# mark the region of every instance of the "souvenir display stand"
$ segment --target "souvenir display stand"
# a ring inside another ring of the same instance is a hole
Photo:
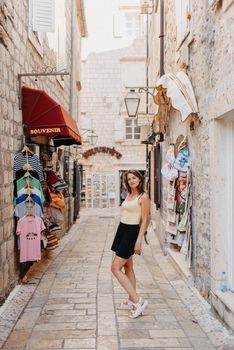
[[[168,180],[166,209],[167,213],[166,220],[166,242],[174,249],[185,255],[185,258],[189,268],[191,264],[192,246],[191,219],[192,195],[190,162],[190,155],[188,147],[187,139],[185,136],[178,146],[177,156],[174,155],[174,145],[170,144],[166,157],[166,161],[161,170],[162,175]]]

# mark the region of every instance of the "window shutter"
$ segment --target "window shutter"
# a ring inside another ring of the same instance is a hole
[[[116,142],[123,141],[124,139],[124,126],[125,128],[124,118],[122,117],[116,117],[114,121],[114,132],[115,140]]]
[[[58,71],[62,70],[66,70],[66,32],[65,17],[62,22],[59,23],[58,28],[58,48],[57,63],[57,67]]]
[[[32,14],[32,30],[38,32],[54,32],[55,30],[55,0],[32,0],[32,5],[33,9]]]

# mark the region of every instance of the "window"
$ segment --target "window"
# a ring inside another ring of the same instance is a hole
[[[28,37],[30,41],[36,49],[41,56],[43,55],[43,49],[42,45],[44,37],[44,32],[54,32],[54,0],[29,0],[29,20],[28,33]]]
[[[141,36],[145,34],[145,29],[144,16],[138,13],[134,12],[127,12],[119,11],[119,13],[115,14],[113,18],[113,31],[114,37],[123,37],[128,36],[133,37],[137,37]]]
[[[130,119],[126,119],[125,122],[125,134],[126,140],[139,140],[140,138],[140,126],[137,125],[137,121],[136,119],[132,120]]]
[[[138,37],[142,35],[141,17],[139,14],[135,13],[126,13],[125,16],[125,30],[126,36],[131,36]]]

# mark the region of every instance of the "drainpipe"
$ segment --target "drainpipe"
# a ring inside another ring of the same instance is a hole
[[[148,9],[147,7],[146,22],[146,85],[147,89],[146,94],[146,112],[148,115],[148,105],[149,101],[148,96],[149,78],[149,60],[149,41],[148,24],[149,20],[148,18],[149,16]]]
[[[160,33],[159,37],[160,41],[160,77],[165,74],[164,69],[164,35],[165,37],[164,28],[164,0],[161,0],[160,3]]]
[[[69,111],[71,115],[73,115],[74,109],[73,107],[74,103],[73,104],[74,100],[74,14],[75,10],[74,5],[74,0],[71,0],[71,28],[70,53],[70,92]]]
[[[70,37],[71,35],[70,44],[70,92],[69,107],[69,111],[71,115],[72,116],[74,112],[74,85],[74,18],[75,8],[74,4],[75,0],[71,0],[70,5],[71,3],[71,30]],[[71,197],[70,190],[69,188],[68,208],[68,225],[70,228],[71,222]],[[72,148],[73,147],[69,146],[69,160],[70,158],[71,152]],[[69,163],[69,168],[70,166],[70,161]]]

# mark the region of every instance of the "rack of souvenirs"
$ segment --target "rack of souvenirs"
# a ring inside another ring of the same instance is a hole
[[[166,161],[161,170],[163,176],[170,182],[168,184],[167,199],[166,235],[166,241],[179,251],[184,254],[190,267],[191,261],[192,246],[191,223],[191,211],[192,203],[191,182],[190,159],[190,155],[186,137],[184,137],[178,146],[177,152],[178,152],[177,156],[175,157],[173,144],[170,145],[166,155]]]
[[[38,156],[31,151],[28,146],[24,146],[22,150],[15,155],[13,171],[14,179],[14,212],[16,219],[16,234],[18,238],[18,245],[20,252],[20,263],[30,262],[34,262],[41,259],[41,249],[52,250],[59,246],[58,245],[64,219],[63,210],[65,207],[65,202],[62,191],[67,189],[67,185],[62,178],[53,171],[52,160],[44,151],[43,167]]]

